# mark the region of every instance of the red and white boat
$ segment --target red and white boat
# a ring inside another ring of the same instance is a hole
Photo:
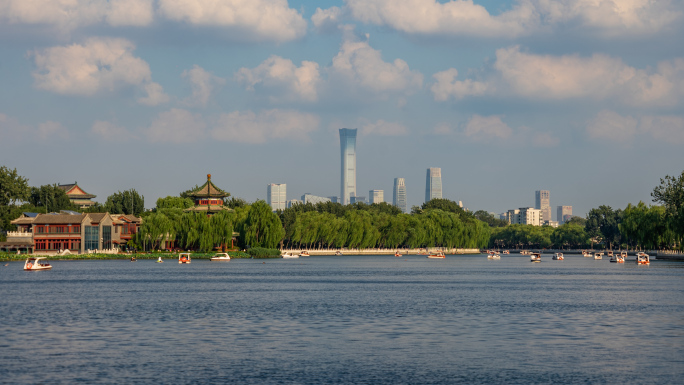
[[[637,252],[637,258],[636,263],[639,265],[650,265],[650,256],[647,254],[643,252],[639,252],[638,254]]]
[[[530,253],[530,260],[531,262],[535,262],[537,263],[541,262],[541,254],[539,253]]]
[[[191,260],[190,253],[180,253],[179,256],[179,264],[187,264],[191,263]]]
[[[427,258],[436,259],[443,259],[445,258],[445,254],[442,252],[436,252],[438,253],[433,253],[429,254]]]
[[[25,261],[24,270],[30,271],[47,270],[53,269],[49,263],[46,262],[44,263],[40,261],[46,259],[46,257],[30,257]]]
[[[564,260],[564,258],[563,253],[555,253],[552,259],[555,260]]]
[[[401,253],[398,251],[396,251],[394,255],[396,257],[401,257]]]

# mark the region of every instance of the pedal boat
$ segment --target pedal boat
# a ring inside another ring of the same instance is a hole
[[[231,258],[230,257],[227,253],[217,253],[217,254],[213,256],[210,260],[213,261],[230,261]]]
[[[190,253],[180,253],[179,256],[179,264],[187,264],[191,263],[191,260]]]
[[[30,257],[25,261],[24,270],[28,271],[49,270],[53,268],[47,261],[44,263],[40,261],[44,260],[47,257]]]

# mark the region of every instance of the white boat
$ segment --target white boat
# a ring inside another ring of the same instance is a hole
[[[158,257],[158,261],[157,259],[156,263],[163,263],[162,257]]]
[[[530,253],[530,261],[533,262],[541,262],[541,254],[539,253]]]
[[[288,253],[286,252],[287,253],[282,253],[281,256],[282,258],[287,259],[299,258],[299,255],[297,254]]]
[[[41,262],[43,260],[47,257],[30,257],[25,261],[24,270],[31,271],[45,270],[49,270],[53,267],[46,261],[45,263]]]
[[[636,263],[639,265],[650,265],[650,256],[647,254],[643,252],[639,252],[638,254],[637,252],[637,258]]]
[[[301,252],[300,252],[299,256],[302,257],[309,257],[310,255],[308,251],[303,251]]]
[[[337,256],[340,256],[344,254],[342,252],[338,250],[338,251],[335,252],[336,257]]]
[[[432,253],[427,256],[427,258],[434,259],[443,259],[445,258],[445,254],[442,252],[438,252],[436,253]]]
[[[592,253],[586,250],[583,250],[582,253],[583,257],[591,257],[589,258],[593,257]]]
[[[620,255],[616,254],[612,255],[610,259],[610,262],[613,263],[624,263],[626,255],[628,254],[626,252],[622,252]]]
[[[564,260],[564,258],[563,253],[555,253],[552,259],[555,260]]]
[[[506,255],[510,254],[510,251],[509,250],[505,250],[504,249],[503,254]]]
[[[227,253],[217,253],[217,254],[213,256],[210,260],[213,261],[230,261],[231,258],[230,257]]]
[[[396,257],[401,257],[401,253],[397,250],[394,255]]]
[[[190,253],[180,253],[179,256],[179,264],[187,264],[191,263],[191,260]]]
[[[603,255],[603,253],[598,252],[594,254],[594,259],[597,260],[601,260]]]
[[[500,260],[501,258],[501,256],[497,253],[491,253],[486,257],[489,259],[496,260]]]

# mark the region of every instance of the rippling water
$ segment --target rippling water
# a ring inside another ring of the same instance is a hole
[[[552,261],[548,255],[541,264],[531,264],[526,256],[503,256],[501,261],[490,261],[484,256],[449,256],[444,260],[431,260],[423,257],[347,256],[302,258],[295,260],[235,260],[223,263],[195,260],[191,265],[180,265],[171,260],[161,265],[150,261],[55,261],[53,271],[23,272],[23,261],[0,265],[0,383],[84,383],[395,384],[504,383],[511,384],[594,383],[619,384],[656,384],[681,383],[684,376],[684,263],[656,261],[647,267],[570,256],[564,261]]]

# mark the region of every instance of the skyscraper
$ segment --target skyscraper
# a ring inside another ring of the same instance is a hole
[[[442,189],[441,168],[428,168],[427,171],[426,185],[425,202],[428,202],[432,199],[438,198],[441,199],[442,197]]]
[[[351,129],[343,128],[339,130],[341,150],[341,192],[340,196],[341,200],[341,204],[345,205],[350,203],[350,196],[356,196],[356,139],[357,129]]]
[[[559,224],[563,224],[564,223],[572,217],[572,206],[557,206],[557,220]]]
[[[371,204],[376,203],[380,203],[384,202],[384,190],[370,190],[369,193],[369,203]]]
[[[407,211],[407,199],[405,182],[405,178],[394,178],[393,199],[393,205],[401,209],[405,214]]]
[[[286,184],[268,184],[267,187],[267,202],[271,207],[273,211],[286,209]]]
[[[541,210],[541,222],[550,221],[552,220],[551,214],[550,199],[550,190],[537,190],[535,193],[535,208]]]

